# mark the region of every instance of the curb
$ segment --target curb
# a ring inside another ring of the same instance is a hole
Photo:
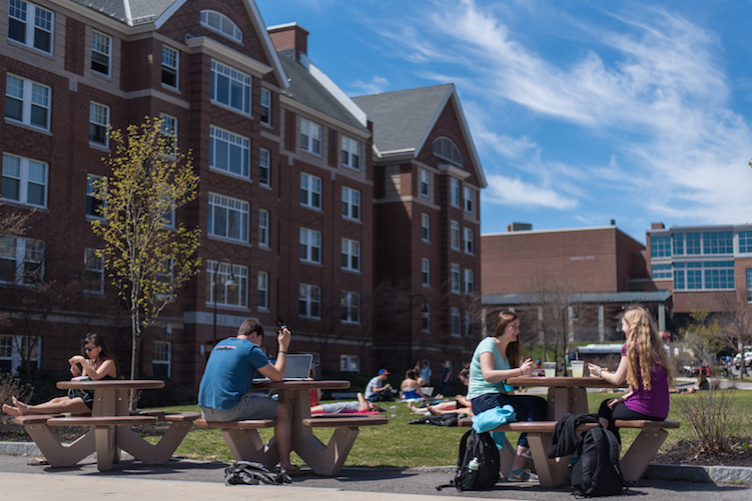
[[[43,456],[43,455],[37,445],[33,442],[0,442],[0,455],[17,456]],[[121,451],[121,457],[124,459],[133,459],[133,456],[124,451]],[[89,457],[96,458],[96,453],[92,453]]]

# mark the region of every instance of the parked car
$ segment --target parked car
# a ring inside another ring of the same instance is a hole
[[[752,351],[744,351],[744,366],[749,368],[752,367]],[[742,358],[741,354],[737,353],[733,360],[734,365],[736,369],[741,369]]]

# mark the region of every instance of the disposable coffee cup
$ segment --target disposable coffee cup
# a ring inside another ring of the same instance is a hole
[[[571,364],[571,371],[572,377],[583,377],[584,375],[584,361],[572,361]]]
[[[543,362],[544,374],[545,377],[555,377],[556,375],[556,363],[554,362]]]

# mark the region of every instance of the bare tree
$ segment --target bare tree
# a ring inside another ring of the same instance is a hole
[[[721,329],[717,336],[724,346],[740,354],[743,365],[744,347],[752,344],[752,306],[749,302],[746,291],[737,289],[734,293],[725,294],[719,298],[719,310],[723,313],[719,313]],[[744,367],[742,364],[741,376],[743,379],[744,373]]]

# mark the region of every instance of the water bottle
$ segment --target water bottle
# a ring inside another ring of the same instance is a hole
[[[463,485],[463,490],[468,490],[473,489],[475,481],[476,476],[477,476],[480,464],[478,458],[474,457],[468,464],[468,473],[464,480]]]

